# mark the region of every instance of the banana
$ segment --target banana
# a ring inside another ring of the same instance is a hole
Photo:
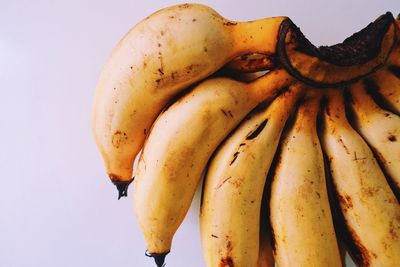
[[[274,96],[280,90],[292,82],[291,78],[283,69],[270,72],[266,75],[248,84],[225,78],[217,78],[207,80],[196,87],[181,98],[161,114],[153,125],[140,157],[134,182],[134,203],[137,219],[144,235],[149,254],[154,256],[157,260],[166,255],[170,250],[173,235],[183,220],[191,203],[197,185],[203,171],[212,153],[230,131],[259,103]]]
[[[370,79],[366,80],[371,88],[372,89],[376,90],[379,95],[384,98],[385,102],[386,102],[390,109],[400,114],[400,67],[394,66],[395,65],[390,65],[378,71],[372,75]]]
[[[364,82],[360,81],[351,86],[350,90],[351,94],[351,101],[349,101],[353,112],[354,125],[358,132],[364,137],[366,141],[371,147],[377,156],[383,167],[387,175],[394,187],[396,192],[400,197],[400,117],[388,111],[381,108],[375,103],[373,98],[367,93]]]
[[[278,266],[342,266],[341,259],[334,229],[328,197],[324,169],[323,157],[317,134],[316,121],[320,105],[320,91],[310,91],[297,111],[294,123],[283,140],[271,187],[270,212],[270,217],[274,241],[274,255]]]
[[[163,9],[151,15],[132,28],[116,46],[102,71],[97,85],[93,108],[92,125],[95,140],[104,160],[107,172],[111,180],[120,186],[119,191],[124,190],[131,180],[134,160],[142,146],[152,124],[158,115],[171,99],[189,86],[213,73],[231,60],[241,55],[255,53],[274,55],[280,24],[287,18],[283,17],[270,18],[247,22],[233,22],[222,17],[211,8],[197,4],[182,4]]]
[[[354,259],[358,266],[397,266],[400,262],[400,206],[389,186],[372,152],[364,141],[347,121],[342,93],[341,91],[333,91],[329,95],[328,102],[323,114],[324,125],[321,136],[323,149],[327,156],[334,189],[340,206],[342,215],[349,235],[347,244]],[[365,105],[373,109],[374,105],[370,106],[368,101]],[[366,93],[360,91],[360,95]],[[355,89],[358,93],[359,88]]]
[[[267,174],[279,142],[280,136],[286,121],[293,110],[297,99],[302,91],[301,86],[294,85],[278,97],[270,106],[251,114],[222,144],[218,149],[210,162],[205,178],[200,219],[201,233],[203,252],[206,264],[210,267],[227,266],[241,266],[245,267],[256,266],[259,259],[259,250],[262,257],[267,257],[260,262],[270,261],[272,255],[268,257],[268,243],[264,239],[260,250],[259,240],[260,232],[260,213],[262,197]],[[269,244],[269,254],[273,253]]]
[[[133,163],[147,136],[153,122],[164,107],[187,88],[214,73],[232,60],[231,69],[248,70],[273,69],[280,65],[299,80],[316,87],[342,86],[369,74],[385,64],[396,43],[396,23],[391,14],[385,14],[358,33],[345,40],[343,44],[326,47],[316,48],[309,42],[290,19],[286,17],[275,17],[246,22],[237,22],[226,19],[207,6],[196,4],[182,4],[163,9],[149,16],[132,28],[114,48],[100,75],[95,94],[92,115],[92,128],[96,144],[103,158],[108,176],[116,185],[121,196],[126,194],[127,187],[132,180]],[[255,58],[251,55],[262,55]]]

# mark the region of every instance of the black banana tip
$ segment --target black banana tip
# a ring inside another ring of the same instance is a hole
[[[127,196],[128,188],[131,183],[134,179],[133,177],[131,180],[127,181],[112,181],[113,183],[116,187],[118,191],[118,201],[121,197],[125,197]]]
[[[145,255],[148,257],[150,257],[154,258],[155,264],[156,262],[157,267],[164,267],[165,265],[165,260],[166,256],[169,252],[169,251],[165,253],[150,253],[150,252],[146,250]]]

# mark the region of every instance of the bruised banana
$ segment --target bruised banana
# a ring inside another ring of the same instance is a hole
[[[320,105],[320,92],[310,91],[296,113],[295,121],[283,140],[273,177],[271,189],[270,210],[270,215],[274,244],[274,255],[278,266],[342,266],[341,258],[337,242],[329,203],[324,170],[324,163],[316,128],[317,115]]]
[[[101,74],[97,85],[93,108],[92,127],[97,146],[104,160],[108,176],[116,184],[121,196],[126,194],[127,187],[131,181],[134,160],[142,146],[152,124],[163,108],[175,97],[191,85],[211,75],[228,62],[243,55],[252,54],[265,55],[252,63],[246,65],[246,59],[233,62],[237,69],[252,70],[263,68],[269,69],[274,68],[277,61],[295,78],[309,84],[324,86],[339,86],[369,74],[385,62],[396,40],[394,20],[391,14],[384,15],[359,33],[353,36],[341,44],[330,47],[316,48],[303,36],[294,23],[285,17],[268,18],[249,22],[233,22],[222,17],[211,8],[197,4],[184,4],[163,9],[151,15],[132,28],[115,47]]]
[[[388,178],[394,186],[396,194],[400,197],[400,118],[399,116],[381,108],[375,103],[373,98],[367,93],[364,82],[360,81],[351,86],[350,90],[351,94],[351,101],[349,101],[352,108],[355,127],[371,147],[377,156],[387,174]]]
[[[294,85],[275,99],[270,106],[254,112],[247,118],[240,125],[222,144],[218,149],[210,162],[205,178],[202,201],[200,220],[202,245],[206,265],[210,267],[229,266],[256,267],[259,259],[260,213],[262,196],[268,171],[278,145],[281,133],[287,119],[293,110],[296,102],[302,90],[301,86]],[[259,261],[272,260],[272,249],[269,245],[270,255]],[[260,253],[265,255],[268,244],[264,242]],[[275,266],[272,261],[269,266]]]
[[[248,84],[225,78],[209,79],[200,84],[181,98],[161,114],[153,125],[140,157],[134,182],[134,202],[137,219],[144,235],[149,254],[155,257],[156,262],[162,262],[165,256],[170,250],[173,235],[183,220],[189,208],[202,172],[206,165],[212,153],[229,133],[253,108],[261,102],[271,98],[291,82],[291,78],[283,69],[272,71],[260,78]]]
[[[344,238],[352,256],[358,266],[397,266],[400,262],[400,206],[377,162],[372,152],[362,138],[351,126],[346,119],[343,96],[341,91],[332,91],[329,95],[328,102],[323,114],[324,125],[321,136],[324,152],[326,153],[336,196],[338,200],[344,223],[348,232]]]

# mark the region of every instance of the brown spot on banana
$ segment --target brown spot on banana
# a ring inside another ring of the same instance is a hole
[[[349,149],[347,147],[344,143],[341,137],[338,141],[341,143],[347,154],[350,154]]]
[[[226,258],[222,258],[220,263],[219,266],[220,267],[234,267],[234,265],[233,261],[231,257],[224,257]]]
[[[396,136],[392,134],[391,133],[388,137],[388,140],[391,142],[396,142],[397,140]]]
[[[119,148],[122,145],[127,142],[128,138],[127,134],[118,130],[118,131],[115,132],[112,137],[112,144],[115,148]]]
[[[229,236],[226,236],[226,250],[224,253],[228,254],[220,259],[219,267],[234,267],[235,265],[233,260],[231,256],[232,252],[232,244]]]
[[[337,194],[337,196],[341,205],[342,209],[345,211],[349,210],[347,209],[352,209],[353,207],[353,205],[351,197],[347,195],[343,195]]]
[[[251,140],[257,137],[262,131],[265,127],[268,121],[268,118],[264,120],[254,131],[250,132],[246,138],[246,140]]]
[[[234,153],[233,158],[230,164],[231,165],[235,162],[237,158],[240,153],[240,151],[239,153],[238,151]]]
[[[261,54],[253,53],[251,54],[243,55],[234,59],[223,67],[231,71],[248,73],[249,72],[254,72],[273,69],[276,65],[276,56],[272,54]]]
[[[222,184],[223,185],[232,178],[230,175],[229,177],[223,180],[221,184],[217,186],[217,189],[221,188]]]

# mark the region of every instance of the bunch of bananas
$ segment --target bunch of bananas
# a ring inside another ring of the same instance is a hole
[[[146,241],[148,255],[154,257],[158,266],[162,266],[171,248],[172,238],[186,215],[198,184],[205,170],[200,220],[203,251],[207,266],[274,266],[275,262],[280,266],[342,266],[343,262],[338,240],[342,240],[356,263],[362,266],[400,266],[400,20],[387,13],[340,44],[318,48],[312,45],[288,17],[276,17],[247,22],[236,22],[225,19],[209,7],[196,4],[183,4],[161,10],[148,17],[131,29],[115,48],[101,75],[96,92],[93,116],[93,130],[97,145],[103,157],[109,177],[119,190],[119,197],[127,195],[127,186],[132,182],[135,212]],[[133,164],[138,155],[138,161],[133,180]]]

